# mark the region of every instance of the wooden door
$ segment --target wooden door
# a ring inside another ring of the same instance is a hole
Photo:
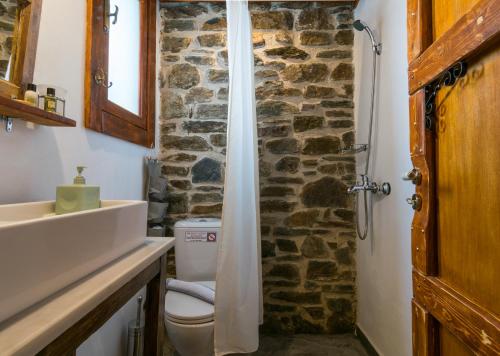
[[[413,327],[413,355],[500,355],[500,0],[408,0],[408,41],[410,108],[410,147],[414,171],[412,176],[416,189],[413,201],[415,211],[412,227],[413,298],[412,305]]]

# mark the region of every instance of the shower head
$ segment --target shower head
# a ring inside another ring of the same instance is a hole
[[[356,30],[361,31],[365,30],[368,26],[360,20],[356,20],[355,22],[354,20],[353,26]]]
[[[360,20],[355,20],[353,23],[353,27],[358,31],[366,31],[368,34],[372,43],[372,47],[375,54],[379,55],[381,54],[381,50],[382,44],[377,42],[375,38],[374,34],[370,27],[362,21]]]

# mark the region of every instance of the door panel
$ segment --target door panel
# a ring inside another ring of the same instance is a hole
[[[439,328],[440,342],[440,348],[439,348],[441,356],[473,356],[474,354],[469,348],[452,334],[444,327],[440,326]]]
[[[433,38],[436,39],[443,35],[448,30],[465,14],[472,9],[473,6],[477,4],[480,0],[432,0],[433,33]]]
[[[498,142],[500,130],[500,93],[497,87],[497,81],[500,76],[500,51],[495,49],[477,60],[468,62],[469,67],[467,75],[452,88],[443,88],[439,93],[436,100],[436,166],[438,265],[439,277],[451,287],[495,314],[500,314],[500,300],[499,293],[500,279],[498,255],[500,250],[500,146]]]
[[[434,356],[500,355],[500,100],[500,0],[408,0],[408,44],[410,96],[410,130],[412,163],[421,176],[413,181],[416,187],[414,198],[419,198],[412,225],[413,295],[412,309],[413,321],[413,354],[420,356]],[[463,60],[466,66],[453,66],[455,60]],[[466,68],[464,75],[452,68]]]

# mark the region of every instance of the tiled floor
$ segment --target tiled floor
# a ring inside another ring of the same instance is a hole
[[[284,336],[261,336],[260,343],[260,347],[258,351],[249,355],[256,356],[369,356],[358,339],[353,335],[295,335],[290,337]],[[164,356],[168,356],[172,355],[170,350],[165,349]]]
[[[262,336],[260,342],[261,346],[258,351],[252,354],[254,356],[368,356],[368,355],[358,339],[352,335],[295,335],[290,337],[278,336]]]

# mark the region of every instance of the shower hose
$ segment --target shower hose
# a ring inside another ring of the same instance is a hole
[[[378,55],[376,46],[373,49],[373,59],[372,78],[371,99],[370,110],[369,129],[365,165],[363,174],[368,176],[370,166],[372,134],[373,129],[375,96],[376,80],[377,57]],[[356,208],[357,212],[356,217],[356,228],[358,236],[361,240],[365,240],[368,234],[369,226],[369,216],[368,212],[371,211],[371,199],[369,202],[368,191],[364,190],[363,193],[364,219],[364,229],[361,231],[360,216],[360,196],[356,195]]]

